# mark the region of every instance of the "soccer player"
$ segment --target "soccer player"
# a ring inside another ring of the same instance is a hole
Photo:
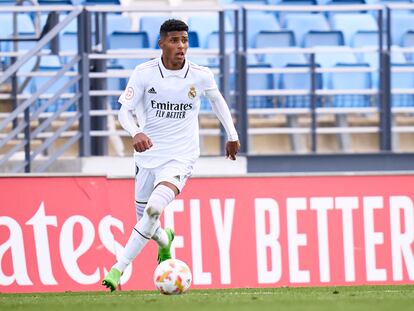
[[[226,131],[228,140],[225,145],[226,157],[234,161],[240,146],[238,138],[229,109],[215,82],[212,72],[206,67],[199,66],[187,60],[186,55],[188,47],[188,27],[182,20],[170,19],[161,24],[159,45],[162,51],[162,56],[137,66],[132,74],[125,90],[118,99],[121,105],[118,117],[121,125],[131,135],[135,152],[134,156],[136,165],[135,190],[135,205],[138,220],[120,257],[101,283],[112,291],[118,287],[122,273],[151,239],[158,243],[158,263],[171,258],[170,248],[175,234],[171,228],[161,228],[159,218],[164,209],[182,190],[187,180],[191,176],[194,164],[199,155],[199,132],[198,115],[200,107],[200,95],[205,94],[211,103],[213,110]],[[134,113],[138,122],[134,120]]]

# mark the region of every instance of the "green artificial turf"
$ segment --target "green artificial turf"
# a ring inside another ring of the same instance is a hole
[[[247,310],[251,311],[280,310],[325,310],[334,311],[372,310],[376,311],[389,310],[397,311],[414,310],[414,285],[405,285],[403,286],[376,286],[342,287],[275,288],[257,289],[191,290],[184,295],[172,296],[165,296],[153,291],[147,291],[93,292],[41,293],[25,294],[0,294],[0,310],[57,310],[61,311],[68,310],[74,311],[83,310],[91,311],[98,310],[109,310],[113,311],[130,310],[142,311],[149,310],[191,311],[196,310]]]

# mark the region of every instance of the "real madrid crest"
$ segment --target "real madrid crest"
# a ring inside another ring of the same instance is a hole
[[[196,92],[196,88],[193,86],[191,87],[190,88],[190,89],[188,93],[188,97],[191,99],[194,99],[195,98],[197,94]]]

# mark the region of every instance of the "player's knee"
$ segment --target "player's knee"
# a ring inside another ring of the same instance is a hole
[[[145,211],[150,218],[157,219],[160,217],[162,211],[162,207],[155,204],[148,206],[145,210]]]

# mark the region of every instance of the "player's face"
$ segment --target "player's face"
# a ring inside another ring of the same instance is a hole
[[[158,43],[162,51],[162,55],[164,66],[168,69],[181,69],[185,60],[185,55],[187,51],[188,47],[188,33],[185,31],[171,31],[173,32],[168,32],[166,36],[162,36]]]

